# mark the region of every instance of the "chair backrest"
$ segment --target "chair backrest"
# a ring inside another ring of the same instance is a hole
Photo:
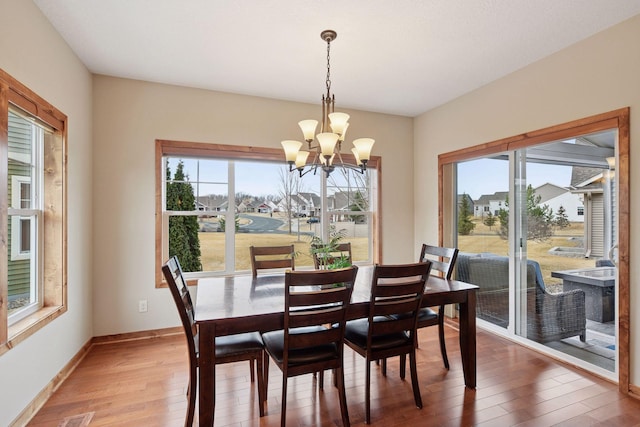
[[[341,359],[347,309],[349,305],[358,268],[352,266],[344,269],[327,270],[287,271],[285,277],[284,362],[285,367],[288,362],[288,350],[307,347],[314,347],[330,344],[336,345]]]
[[[162,267],[162,271],[167,282],[172,295],[182,323],[187,339],[190,360],[194,363],[197,359],[198,351],[198,329],[195,320],[194,308],[187,284],[184,279],[179,261],[177,257],[173,255]]]
[[[415,340],[415,334],[417,323],[417,313],[420,307],[425,287],[431,268],[431,263],[427,261],[413,264],[393,265],[375,265],[371,288],[371,294],[369,316],[369,328],[367,348],[371,349],[371,341],[373,336],[391,334],[406,331],[410,333],[412,339]],[[373,321],[377,317],[385,317],[385,321]]]
[[[314,265],[316,269],[320,269],[321,267],[333,264],[337,259],[343,259],[347,261],[350,266],[352,263],[352,258],[351,245],[350,241],[345,243],[340,243],[336,245],[321,245],[313,244],[312,246]]]
[[[257,276],[257,270],[268,269],[287,268],[293,270],[295,269],[294,251],[294,245],[290,245],[286,246],[250,246],[250,254],[253,278]]]
[[[454,270],[455,265],[458,254],[458,248],[451,248],[427,245],[423,243],[419,260],[420,261],[431,261],[431,272],[440,272],[445,279],[450,279]]]

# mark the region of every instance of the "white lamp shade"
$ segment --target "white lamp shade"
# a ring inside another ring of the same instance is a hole
[[[344,141],[346,133],[348,129],[349,125],[347,122],[342,132],[339,137],[339,141],[342,142]]]
[[[280,142],[285,152],[286,162],[295,162],[297,158],[298,152],[302,146],[301,142],[293,140],[285,140]]]
[[[331,128],[334,133],[341,135],[345,132],[348,121],[350,116],[348,114],[339,112],[335,112],[330,114],[329,113],[330,124]]]
[[[368,161],[370,158],[372,147],[376,141],[371,138],[360,138],[353,141],[353,144],[356,149],[358,153],[358,157],[360,161]]]
[[[317,120],[313,120],[309,119],[310,120],[303,120],[298,123],[303,133],[305,141],[311,141],[315,138],[315,133],[318,122]]]
[[[359,158],[358,150],[355,147],[351,150],[355,158],[355,161],[356,165],[361,165],[361,162]]]
[[[327,132],[321,133],[316,136],[318,140],[321,149],[321,153],[323,157],[327,157],[331,156],[334,152],[335,147],[338,140],[338,135],[334,133]]]
[[[295,161],[295,167],[298,168],[304,167],[306,163],[308,157],[310,153],[307,151],[300,151],[297,153],[297,157]]]

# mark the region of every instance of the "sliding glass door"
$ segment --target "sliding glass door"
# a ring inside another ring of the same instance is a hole
[[[455,162],[455,190],[457,205],[455,223],[457,246],[460,250],[457,265],[457,278],[478,285],[477,314],[480,325],[508,336],[515,336],[593,366],[595,370],[616,373],[616,238],[617,193],[615,167],[617,131],[611,130],[532,145],[506,152],[498,152],[467,160]]]

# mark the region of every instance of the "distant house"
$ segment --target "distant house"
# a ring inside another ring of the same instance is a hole
[[[289,201],[287,198],[283,198],[276,204],[275,209],[279,211],[286,212],[288,211],[288,202],[290,201],[290,207],[291,211],[294,215],[305,216],[314,216],[319,215],[320,209],[320,197],[314,193],[305,193],[301,192],[301,193],[291,195]]]
[[[582,198],[583,208],[581,214],[584,219],[584,241],[585,257],[592,257],[596,258],[608,256],[610,248],[614,245],[612,240],[615,224],[612,219],[616,208],[615,193],[612,189],[613,183],[608,170],[604,169],[585,167],[573,167],[571,181],[572,192]]]
[[[495,216],[499,214],[500,209],[507,209],[506,203],[508,196],[508,192],[503,191],[501,192],[496,192],[491,195],[483,195],[471,204],[472,210],[475,217],[482,217],[486,216],[490,213]],[[460,196],[459,194],[458,207],[460,204]]]
[[[262,213],[271,213],[275,211],[277,211],[277,206],[273,201],[267,200],[263,201],[257,205],[257,212]]]
[[[205,196],[201,196],[197,198],[196,203],[198,207],[198,210],[210,211],[219,212],[226,212],[228,208],[228,197],[225,195],[209,195]]]
[[[545,204],[553,210],[554,215],[558,213],[560,206],[564,208],[568,221],[573,222],[584,222],[584,215],[580,213],[584,211],[584,206],[581,197],[567,189],[550,183],[547,183],[535,188],[535,194],[541,197],[540,204]]]

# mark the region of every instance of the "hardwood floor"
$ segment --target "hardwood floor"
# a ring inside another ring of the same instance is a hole
[[[371,425],[388,426],[537,426],[640,426],[640,401],[620,394],[614,384],[482,331],[478,331],[478,389],[471,390],[464,387],[456,329],[447,328],[447,345],[451,367],[450,371],[444,370],[438,346],[437,328],[424,328],[419,333],[418,365],[423,407],[421,411],[414,407],[410,380],[400,381],[397,360],[389,360],[387,377],[383,377],[378,367],[372,368]],[[67,417],[69,427],[83,425],[75,418],[85,413],[91,420],[88,426],[182,426],[186,409],[187,361],[186,345],[182,334],[135,341],[95,345],[77,368],[29,423],[30,427],[57,426]],[[250,382],[248,362],[217,366],[217,392],[216,425],[236,427],[259,426],[278,426],[280,421],[281,372],[273,364],[270,369],[267,415],[261,419],[258,413],[256,386]],[[308,375],[290,379],[287,421],[288,426],[341,426],[338,396],[328,374],[324,390],[319,393],[313,376]],[[364,425],[364,360],[345,347],[345,380],[351,425]]]

